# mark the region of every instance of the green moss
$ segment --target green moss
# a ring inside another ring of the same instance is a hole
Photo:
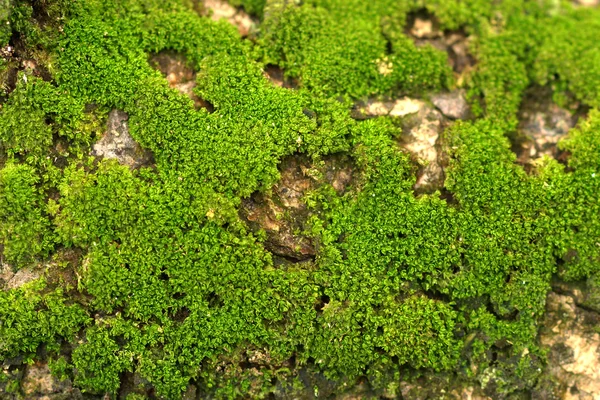
[[[262,33],[259,40],[263,61],[268,64],[276,64],[284,69],[286,76],[299,79],[301,86],[316,94],[331,96],[340,95],[349,95],[353,97],[387,93],[399,89],[413,92],[444,87],[449,84],[450,74],[444,54],[430,47],[418,48],[405,37],[398,37],[393,43],[392,52],[388,54],[386,39],[380,32],[378,16],[356,12],[353,2],[324,2],[323,7],[306,4],[299,7],[272,4],[262,26]]]
[[[45,256],[53,247],[53,236],[50,224],[43,207],[43,197],[35,185],[40,181],[34,169],[26,165],[8,163],[0,171],[0,243],[2,243],[4,255],[7,261],[19,267]]]
[[[89,318],[82,307],[67,300],[60,289],[49,292],[44,290],[45,284],[43,280],[36,280],[16,289],[0,292],[0,334],[0,354],[3,358],[14,357],[20,354],[30,355],[34,354],[40,344],[47,344],[57,346],[59,340],[72,340],[81,327],[89,322]]]
[[[600,14],[580,9],[566,13],[555,18],[539,51],[539,56],[536,61],[534,71],[536,79],[543,84],[552,85],[557,92],[570,91],[580,100],[593,107],[600,107],[600,98],[598,94],[600,89],[600,51],[595,44],[596,35],[593,33],[600,28]]]

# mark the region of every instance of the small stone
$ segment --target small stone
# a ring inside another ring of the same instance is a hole
[[[15,273],[11,276],[10,280],[6,281],[5,288],[6,290],[15,289],[19,288],[26,284],[39,278],[42,274],[42,269],[33,268],[29,267],[25,267],[20,269]],[[7,264],[6,268],[10,268]]]
[[[596,7],[600,5],[600,0],[575,0],[575,4],[586,7]]]
[[[440,35],[440,33],[434,30],[433,20],[428,19],[416,18],[410,32],[412,35],[418,38],[431,38],[436,37]]]
[[[453,119],[465,119],[469,117],[470,109],[465,97],[464,90],[452,91],[454,92],[435,94],[431,99],[433,104],[447,117]]]
[[[221,19],[226,19],[231,24],[237,27],[241,36],[248,36],[250,32],[254,29],[256,24],[248,14],[242,10],[239,10],[222,0],[204,0],[204,8],[211,12],[210,16],[212,20],[217,21]]]
[[[92,151],[92,155],[111,159],[116,159],[120,164],[128,166],[133,169],[150,163],[152,159],[152,154],[148,151],[142,149],[129,133],[127,121],[129,117],[127,113],[114,109],[109,113],[106,133],[99,141],[94,144]]]
[[[409,114],[413,114],[419,112],[426,104],[422,101],[405,97],[402,99],[400,99],[395,102],[393,107],[389,114],[390,116],[395,117],[403,117]]]

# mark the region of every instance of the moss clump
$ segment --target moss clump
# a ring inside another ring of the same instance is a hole
[[[45,283],[41,279],[29,283],[17,289],[0,292],[0,319],[2,323],[0,327],[1,338],[0,343],[0,354],[4,359],[21,355],[33,356],[41,343],[46,345],[56,350],[60,340],[72,341],[76,333],[89,322],[89,317],[80,305],[72,304],[66,299],[61,289],[51,291],[45,290]]]
[[[33,353],[41,345],[49,345],[57,373],[73,377],[74,385],[89,393],[117,392],[126,373],[137,374],[162,398],[180,398],[192,379],[204,395],[225,398],[296,395],[307,388],[322,395],[342,392],[363,379],[372,395],[396,394],[401,377],[442,376],[446,380],[478,382],[504,396],[538,386],[545,353],[536,340],[551,279],[556,272],[566,279],[594,279],[598,276],[600,115],[596,110],[560,146],[571,154],[568,166],[543,158],[529,175],[516,162],[507,137],[514,129],[523,91],[533,83],[555,83],[557,94],[569,89],[580,102],[596,107],[594,58],[591,28],[572,41],[567,32],[582,20],[594,28],[600,13],[525,1],[379,1],[233,2],[263,18],[256,38],[242,40],[234,27],[199,16],[188,2],[144,0],[80,0],[67,4],[51,2],[64,24],[63,34],[36,41],[28,24],[12,27],[58,58],[56,74],[43,81],[23,72],[0,113],[0,223],[3,257],[19,266],[52,257],[77,278],[77,288],[55,280],[52,288],[40,283],[0,293],[0,351],[4,357]],[[318,165],[327,154],[344,153],[356,165],[355,179],[342,195],[321,180],[305,198],[316,258],[305,263],[277,262],[263,244],[265,232],[253,233],[238,215],[242,201],[257,191],[267,192],[279,180],[281,159],[298,153]],[[409,155],[397,147],[398,121],[387,117],[358,121],[351,118],[351,103],[367,96],[417,94],[465,84],[479,118],[453,124],[442,137],[448,149],[444,193],[414,196],[415,169]],[[463,29],[473,37],[474,70],[455,80],[444,53],[429,46],[418,48],[404,32],[409,13],[429,11],[444,29]],[[127,112],[129,134],[155,157],[153,165],[136,170],[89,156],[91,141],[102,134],[100,122],[112,108]],[[148,63],[149,55],[166,50],[182,53],[196,72],[195,94],[211,104],[214,111],[196,110],[191,100],[171,87]],[[274,64],[300,83],[296,90],[277,87],[264,75],[265,64]],[[22,2],[25,21],[38,20],[33,6]],[[58,351],[57,340],[72,343]],[[77,260],[60,259],[71,253]]]
[[[34,169],[28,166],[9,163],[0,170],[0,243],[2,244],[4,256],[9,263],[13,263],[19,267],[47,255],[53,247],[53,234],[50,221],[47,217],[44,207],[43,197],[36,186],[39,180]]]
[[[388,93],[396,89],[411,91],[442,88],[448,85],[450,80],[450,71],[444,54],[430,47],[418,48],[405,36],[397,36],[392,44],[392,51],[388,53],[386,40],[379,27],[381,16],[370,12],[363,13],[357,10],[355,2],[327,2],[298,6],[286,6],[275,1],[270,7],[262,26],[262,34],[259,41],[263,54],[262,59],[264,63],[280,65],[288,77],[299,78],[301,86],[314,93],[328,96],[347,95],[354,97]],[[388,7],[376,11],[395,13],[394,7],[391,3]]]

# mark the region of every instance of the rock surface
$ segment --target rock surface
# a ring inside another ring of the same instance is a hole
[[[240,34],[243,37],[247,36],[255,30],[257,24],[245,11],[236,8],[232,6],[224,0],[204,0],[203,3],[204,9],[209,12],[211,19],[217,21],[223,19],[227,20],[231,24],[237,27]]]
[[[116,159],[120,164],[128,166],[133,169],[150,164],[153,159],[152,154],[148,151],[144,150],[130,135],[127,121],[129,117],[127,113],[114,109],[109,113],[106,132],[100,140],[93,145],[92,155],[110,159]]]
[[[535,87],[526,91],[519,113],[519,130],[518,135],[513,141],[513,149],[517,155],[519,163],[526,165],[545,155],[560,159],[561,154],[557,146],[558,142],[575,126],[577,122],[586,112],[585,108],[579,106],[578,103],[574,103],[571,109],[562,108],[553,102],[551,88]]]
[[[362,119],[383,116],[402,118],[402,131],[399,142],[401,147],[410,153],[418,166],[417,179],[414,189],[418,192],[430,192],[443,187],[444,175],[441,159],[442,155],[439,139],[448,122],[440,112],[423,101],[407,97],[389,101],[370,100],[362,106],[357,106],[353,111],[353,116],[357,119]],[[443,104],[450,111],[456,111],[449,105]],[[447,103],[452,102],[448,99]]]
[[[52,375],[46,363],[39,362],[35,364],[27,366],[25,372],[21,385],[21,390],[26,399],[51,400],[76,399],[82,398],[81,394],[78,389],[73,389],[70,380],[60,381]]]
[[[475,65],[475,59],[471,54],[469,50],[471,39],[464,31],[441,31],[439,24],[433,16],[424,13],[420,15],[409,17],[407,33],[419,47],[429,45],[448,54],[448,60],[454,71],[458,74],[468,71]]]
[[[28,267],[22,268],[15,272],[14,273],[11,266],[3,263],[4,264],[0,264],[0,287],[4,290],[16,289],[26,284],[27,283],[39,278],[43,272],[42,268]]]
[[[578,306],[575,300],[576,294],[559,294],[555,292],[550,292],[547,299],[547,312],[543,326],[540,332],[540,343],[550,349],[549,356],[548,371],[558,383],[556,390],[559,398],[573,400],[595,400],[600,399],[600,335],[597,330],[600,319],[599,313],[589,311]]]
[[[447,117],[453,119],[466,119],[470,117],[470,108],[466,100],[464,90],[457,90],[452,92],[435,94],[431,98],[432,103]]]
[[[153,55],[150,59],[150,64],[164,75],[168,82],[170,87],[179,91],[190,98],[194,103],[196,109],[204,108],[211,113],[213,109],[211,104],[197,96],[194,92],[196,85],[196,72],[189,66],[187,61],[183,55],[170,51],[166,51]]]
[[[345,158],[333,156],[325,158],[323,165],[315,166],[307,159],[301,156],[290,156],[283,160],[280,166],[281,180],[267,193],[256,193],[242,202],[241,216],[253,230],[263,229],[268,236],[264,246],[275,255],[291,261],[305,261],[314,258],[316,251],[311,239],[304,232],[310,213],[305,203],[304,198],[307,193],[325,183],[329,183],[340,195],[344,192],[352,179],[353,170],[350,163]]]

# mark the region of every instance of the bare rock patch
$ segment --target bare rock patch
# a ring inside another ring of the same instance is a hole
[[[210,15],[211,19],[217,21],[223,19],[235,26],[242,37],[246,37],[251,33],[256,30],[257,22],[247,13],[243,10],[235,7],[223,0],[203,0],[203,6],[206,14]]]
[[[311,214],[305,202],[306,194],[326,183],[331,185],[338,194],[344,194],[353,179],[353,168],[348,158],[344,156],[327,156],[320,165],[316,165],[309,159],[303,156],[296,155],[285,158],[280,164],[281,178],[268,193],[256,193],[242,201],[241,216],[253,230],[263,229],[267,236],[264,247],[275,255],[291,261],[306,261],[312,259],[316,254],[315,246],[310,237],[305,233],[307,221]]]
[[[545,155],[561,160],[566,156],[559,151],[557,144],[577,123],[579,119],[585,115],[587,111],[585,107],[575,102],[568,108],[559,107],[552,99],[552,89],[544,87],[532,87],[525,93],[519,113],[519,125],[517,135],[512,138],[513,148],[517,156],[517,161],[523,165],[529,166],[537,159]]]
[[[133,169],[141,167],[152,163],[153,157],[151,153],[140,146],[133,138],[130,134],[127,121],[129,117],[127,113],[114,109],[108,114],[107,130],[100,140],[93,145],[92,155],[110,159],[116,159],[120,164],[125,165]]]
[[[160,71],[167,80],[170,87],[177,90],[191,99],[194,103],[196,109],[203,108],[210,112],[214,111],[213,106],[208,102],[200,98],[193,92],[196,85],[196,73],[191,67],[183,55],[170,51],[164,51],[150,57],[149,62],[152,67]]]
[[[594,400],[600,398],[600,336],[596,328],[600,319],[600,315],[581,308],[577,304],[573,294],[550,292],[547,298],[547,313],[540,334],[540,343],[549,349],[548,371],[558,384],[556,390],[559,398],[577,400]]]
[[[433,16],[423,11],[409,15],[406,32],[413,40],[418,47],[429,45],[448,54],[448,60],[454,71],[458,74],[469,71],[475,64],[475,59],[469,50],[471,39],[463,30],[451,31],[446,31],[442,30],[438,21]]]
[[[73,390],[70,380],[61,381],[52,375],[46,362],[38,362],[34,364],[27,366],[25,372],[21,385],[21,389],[26,399],[40,399],[55,400],[67,398],[78,398],[77,394],[81,396],[78,390]]]

